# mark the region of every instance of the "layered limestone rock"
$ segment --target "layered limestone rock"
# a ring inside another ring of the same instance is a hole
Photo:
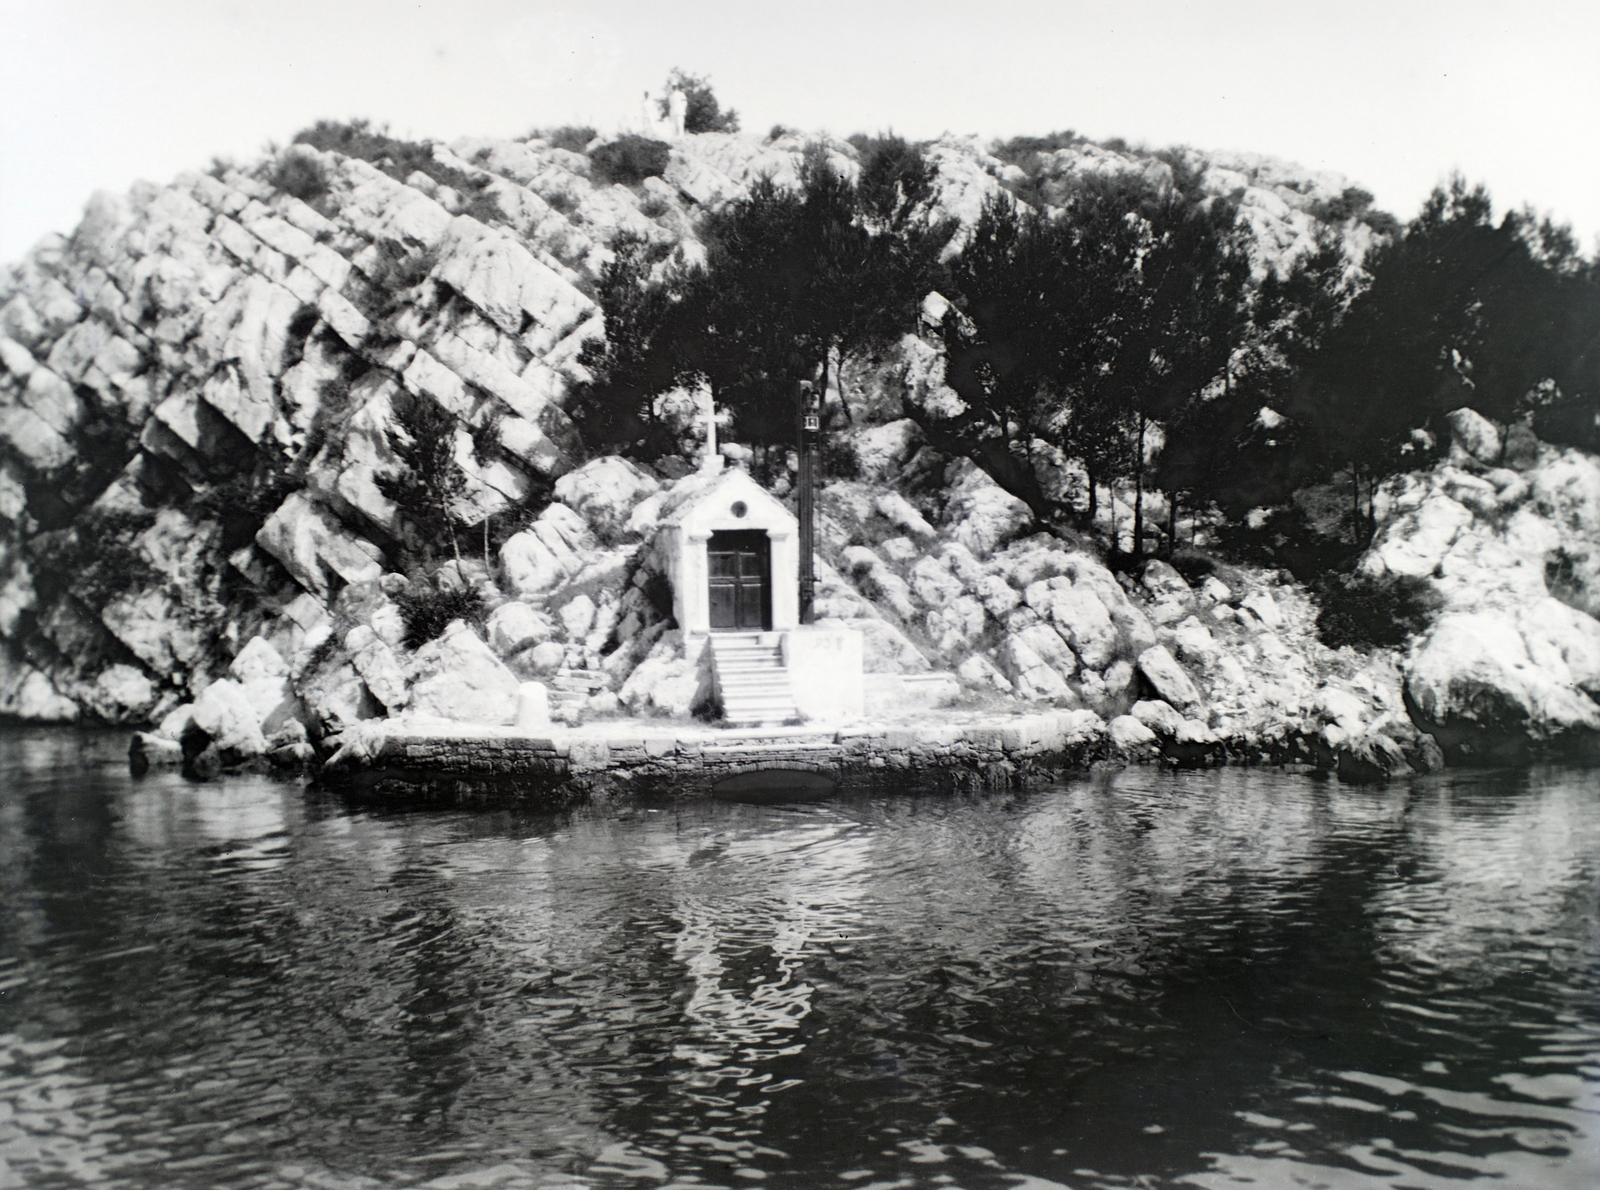
[[[684,715],[705,703],[706,680],[672,629],[670,591],[647,546],[663,508],[701,480],[676,460],[587,459],[564,409],[584,344],[605,332],[591,294],[621,232],[700,257],[695,220],[765,177],[795,185],[809,140],[715,134],[677,140],[663,175],[633,187],[605,184],[586,157],[537,141],[468,140],[431,149],[437,169],[398,180],[370,163],[298,145],[249,169],[225,169],[93,198],[72,237],[49,236],[0,277],[0,715],[154,724],[144,754],[195,769],[264,758],[303,764],[315,746],[374,717],[510,720],[520,680],[549,682],[555,716]],[[1594,735],[1600,636],[1600,478],[1594,460],[1461,413],[1447,463],[1393,485],[1367,569],[1428,582],[1443,601],[1435,626],[1405,656],[1336,654],[1316,642],[1311,598],[1281,576],[1244,569],[1188,582],[1169,566],[1114,576],[1086,545],[1034,532],[1030,511],[969,461],[940,456],[902,414],[906,399],[933,408],[953,401],[933,339],[909,335],[891,364],[846,376],[857,418],[841,442],[859,477],[830,482],[820,501],[819,618],[862,631],[869,673],[957,689],[964,704],[1006,712],[1047,704],[1102,721],[1125,750],[1199,763],[1221,756],[1316,761],[1355,775],[1431,767],[1427,728],[1456,756],[1493,754],[1501,739],[1554,744]],[[424,397],[457,420],[450,444],[467,480],[458,511],[486,534],[431,578],[401,575],[409,530],[378,481],[395,470],[396,411]],[[946,137],[926,150],[936,176],[927,216],[968,228],[998,190],[1032,184],[1047,200],[1084,173],[1170,174],[1170,162],[1078,141],[1018,166],[973,138]],[[1258,272],[1283,267],[1307,246],[1345,184],[1259,158],[1184,153],[1211,192],[1242,195]],[[485,617],[412,648],[400,604],[444,585],[480,591]],[[1371,242],[1371,227],[1351,217],[1341,223],[1352,260]],[[856,149],[825,139],[830,161],[853,175]],[[500,446],[480,457],[473,437],[493,422]],[[290,175],[318,180],[291,195],[275,183]]]
[[[1440,603],[1433,627],[1413,644],[1405,663],[1405,694],[1416,725],[1434,736],[1454,759],[1518,760],[1534,752],[1600,756],[1600,534],[1600,461],[1582,452],[1539,444],[1519,425],[1504,431],[1469,409],[1451,414],[1452,442],[1448,458],[1433,469],[1394,482],[1379,508],[1381,525],[1362,567],[1372,576],[1420,581]]]

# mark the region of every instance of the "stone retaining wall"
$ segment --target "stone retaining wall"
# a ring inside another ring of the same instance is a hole
[[[1024,716],[1003,726],[849,729],[832,732],[747,732],[696,730],[679,735],[514,737],[502,735],[385,735],[369,742],[358,760],[332,761],[324,771],[325,780],[380,799],[468,805],[558,806],[589,798],[632,794],[652,796],[703,796],[727,778],[767,770],[800,771],[828,776],[844,789],[1000,789],[1047,783],[1105,760],[1116,760],[1098,718],[1081,711]]]

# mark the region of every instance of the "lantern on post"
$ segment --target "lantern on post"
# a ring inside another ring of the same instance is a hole
[[[815,581],[815,513],[816,457],[821,431],[822,396],[820,383],[804,379],[797,384],[798,460],[799,583],[799,624],[808,625],[815,623],[814,599]]]

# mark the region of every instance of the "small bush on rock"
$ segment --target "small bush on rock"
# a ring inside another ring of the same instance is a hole
[[[584,154],[588,145],[597,135],[596,129],[589,126],[574,126],[568,125],[552,129],[544,130],[535,134],[553,147]]]
[[[272,181],[278,189],[310,204],[328,193],[329,188],[321,163],[311,158],[297,154],[285,157],[280,163]]]
[[[595,180],[604,184],[638,185],[647,177],[662,176],[669,161],[670,147],[664,142],[633,135],[624,135],[618,139],[598,147],[589,155]]]
[[[1341,575],[1331,574],[1320,577],[1312,587],[1319,605],[1316,625],[1319,638],[1332,649],[1344,646],[1398,646],[1426,629],[1438,602],[1423,579],[1405,577],[1384,581],[1362,574]]]
[[[481,625],[486,612],[484,600],[477,591],[463,588],[440,590],[431,586],[416,586],[398,595],[395,600],[406,628],[404,643],[413,650],[440,636],[451,622],[458,619]]]
[[[395,180],[403,182],[413,173],[419,171],[436,182],[469,195],[482,185],[481,181],[434,158],[432,141],[408,141],[388,135],[385,124],[375,127],[364,118],[346,122],[322,120],[296,134],[293,142],[311,145],[315,148],[365,160]]]

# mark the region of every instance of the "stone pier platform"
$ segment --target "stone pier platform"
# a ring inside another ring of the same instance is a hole
[[[553,727],[536,735],[442,721],[373,720],[347,732],[322,770],[324,781],[376,799],[462,805],[553,806],[622,795],[705,796],[729,779],[752,773],[786,771],[824,776],[842,789],[1002,789],[1049,783],[1103,760],[1126,759],[1114,753],[1103,722],[1090,711],[1054,711],[1023,716],[958,718],[917,724],[731,729],[659,720],[604,721],[573,728]]]

